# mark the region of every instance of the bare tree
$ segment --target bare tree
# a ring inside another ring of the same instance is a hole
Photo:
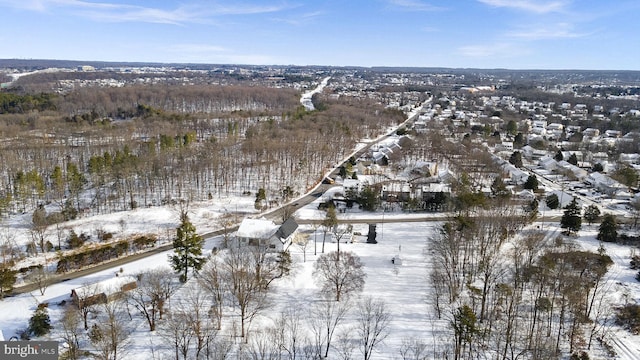
[[[323,235],[322,244],[322,253],[324,253],[325,247],[325,243],[326,237],[328,232],[332,231],[337,224],[337,217],[335,207],[331,206],[327,208],[326,213],[325,219],[322,220]]]
[[[223,240],[223,247],[228,249],[230,242],[230,235],[235,222],[233,214],[225,213],[218,218],[216,222],[219,227],[222,228]]]
[[[160,327],[160,336],[169,341],[173,348],[176,360],[179,360],[182,354],[182,359],[186,360],[191,358],[189,352],[194,335],[192,324],[189,323],[190,319],[189,314],[183,309],[176,308],[169,311],[165,319]]]
[[[360,349],[364,356],[364,360],[370,360],[375,349],[389,334],[390,313],[388,311],[385,304],[382,300],[376,300],[368,296],[363,299],[358,303],[357,310],[357,324],[356,331],[358,335],[358,340],[360,344]]]
[[[352,233],[354,227],[350,224],[347,225],[336,225],[334,228],[333,233],[336,239],[337,245],[338,258],[339,258],[340,248],[340,241],[346,236]]]
[[[331,299],[323,299],[314,304],[311,308],[309,321],[313,336],[313,346],[316,357],[327,357],[330,349],[333,336],[337,328],[344,320],[348,312],[351,305],[348,300],[340,302],[334,301]]]
[[[211,315],[216,319],[217,325],[217,329],[221,330],[225,293],[225,280],[224,275],[222,272],[221,265],[216,257],[212,257],[198,274],[198,282],[204,289],[208,291],[212,303],[211,308]]]
[[[264,360],[277,359],[278,357],[279,350],[273,338],[271,332],[262,330],[257,330],[252,335],[248,344],[242,347],[242,351],[246,354],[244,358],[254,360]]]
[[[89,332],[89,339],[97,351],[96,358],[104,360],[116,360],[124,355],[129,345],[128,337],[129,333],[125,318],[124,302],[120,300],[115,300],[101,305],[103,312],[100,317],[100,321],[94,323]]]
[[[67,345],[65,354],[64,355],[66,359],[75,360],[79,358],[80,354],[80,340],[82,333],[80,328],[81,316],[77,308],[70,306],[65,308],[61,319],[59,328],[61,332],[61,338]]]
[[[427,344],[418,338],[413,337],[403,339],[400,349],[400,353],[403,360],[427,360],[427,356],[426,354],[427,348]]]
[[[202,352],[207,353],[207,344],[215,340],[218,331],[217,320],[212,321],[207,308],[210,307],[208,300],[203,291],[196,287],[191,287],[187,289],[185,296],[180,305],[184,310],[187,315],[188,322],[191,326],[194,340],[195,340],[195,359],[201,358]]]
[[[179,282],[175,281],[173,272],[169,269],[152,269],[137,275],[138,283],[136,288],[128,292],[127,297],[128,301],[144,316],[149,326],[150,331],[155,331],[157,320],[162,318],[166,301],[177,291],[180,285]]]
[[[15,241],[16,232],[8,227],[2,227],[0,230],[0,255],[2,259],[1,263],[7,263],[8,261],[16,259],[22,256],[22,253]]]
[[[299,305],[296,304],[282,311],[275,320],[273,327],[269,328],[271,342],[273,341],[278,354],[278,358],[282,357],[283,353],[287,359],[296,360],[302,353],[302,347],[304,343],[308,341],[307,333],[303,325],[302,316],[302,312]]]
[[[335,347],[338,353],[338,358],[342,360],[349,360],[353,359],[353,353],[358,344],[350,335],[354,328],[347,328],[349,329],[344,329],[338,333]]]
[[[322,293],[329,294],[337,301],[344,297],[348,297],[351,293],[362,291],[365,281],[366,274],[364,272],[362,262],[358,256],[350,252],[343,252],[342,257],[335,251],[320,256],[314,266],[314,270],[313,274],[316,282],[322,287]]]
[[[303,253],[303,262],[306,262],[306,252],[307,248],[309,245],[309,234],[299,233],[301,232],[296,232],[293,238],[292,243],[296,245]]]
[[[249,249],[243,248],[238,249],[230,249],[224,259],[225,280],[232,296],[239,308],[241,323],[241,337],[245,337],[248,328],[252,320],[261,312],[268,308],[270,305],[267,298],[266,290],[261,281],[260,269],[255,268],[256,263],[252,253]]]
[[[52,272],[48,268],[46,264],[44,266],[35,268],[32,271],[28,276],[28,281],[31,282],[37,286],[39,290],[41,295],[43,295],[48,287],[53,281],[53,276]]]
[[[84,329],[88,331],[88,315],[96,311],[96,307],[99,301],[100,295],[103,291],[99,285],[100,284],[85,284],[80,288],[75,290],[76,297],[75,304],[78,308],[82,316],[83,320]]]

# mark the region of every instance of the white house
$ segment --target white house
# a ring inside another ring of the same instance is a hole
[[[598,190],[611,196],[613,196],[618,192],[622,191],[626,191],[626,186],[605,175],[598,172],[594,172],[589,175],[585,180],[585,182],[597,188]]]
[[[529,174],[511,164],[511,163],[506,162],[500,167],[503,171],[508,173],[510,178],[510,182],[516,185],[524,184],[529,176]]]
[[[292,238],[298,227],[298,225],[293,218],[289,218],[281,225],[277,225],[272,221],[264,219],[255,219],[245,218],[241,223],[236,233],[235,241],[237,246],[257,246],[264,247],[272,251],[281,251],[286,250],[291,243]]]

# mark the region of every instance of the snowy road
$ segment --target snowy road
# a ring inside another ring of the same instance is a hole
[[[301,104],[305,107],[307,111],[311,111],[315,110],[315,108],[312,102],[312,98],[314,94],[319,93],[323,91],[324,87],[326,87],[331,77],[325,77],[321,82],[315,89],[305,92],[302,96],[300,100]]]

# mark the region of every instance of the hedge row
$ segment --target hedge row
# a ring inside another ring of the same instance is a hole
[[[111,260],[126,254],[130,251],[136,251],[155,246],[157,239],[153,236],[140,236],[132,240],[122,240],[114,244],[108,244],[67,255],[62,256],[58,262],[56,272],[62,273],[83,268],[83,267]]]

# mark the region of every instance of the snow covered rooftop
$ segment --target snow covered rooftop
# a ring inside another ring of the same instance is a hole
[[[268,238],[275,234],[279,227],[272,221],[264,219],[249,219],[247,218],[243,220],[238,229],[236,235],[241,238],[267,239]]]

